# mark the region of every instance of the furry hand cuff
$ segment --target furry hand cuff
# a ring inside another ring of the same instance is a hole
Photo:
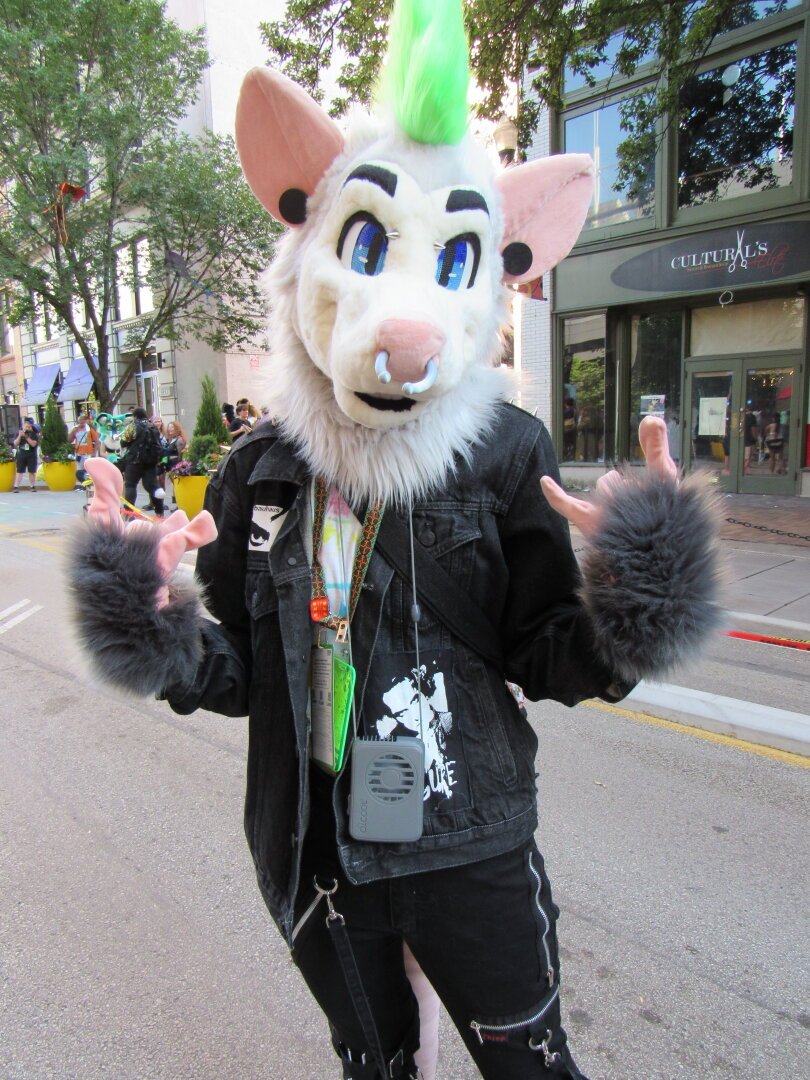
[[[169,583],[169,603],[158,611],[155,597],[165,582],[157,563],[158,529],[126,529],[116,533],[89,520],[74,530],[69,551],[68,580],[76,633],[97,678],[138,696],[156,694],[169,685],[191,685],[202,658],[199,594],[195,586]]]
[[[701,478],[693,476],[678,484],[641,470],[625,469],[624,482],[597,499],[604,511],[601,526],[591,538],[583,563],[584,584],[582,597],[590,614],[601,659],[626,681],[661,676],[669,669],[693,657],[720,622],[718,599],[720,579],[720,558],[717,509]]]

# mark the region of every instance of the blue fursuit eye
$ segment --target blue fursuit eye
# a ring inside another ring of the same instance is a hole
[[[436,271],[436,280],[440,286],[454,291],[473,287],[480,259],[480,241],[477,235],[471,233],[462,235],[447,241],[443,249],[438,253]]]
[[[388,240],[383,226],[368,213],[361,213],[351,216],[343,226],[337,248],[338,257],[346,268],[367,276],[376,276],[382,271],[388,248]]]

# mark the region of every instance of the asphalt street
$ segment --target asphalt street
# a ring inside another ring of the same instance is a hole
[[[262,905],[241,833],[246,724],[203,713],[179,718],[161,703],[124,701],[89,683],[73,645],[60,576],[66,528],[80,501],[51,503],[37,496],[0,496],[0,680],[3,696],[0,767],[0,1076],[5,1080],[326,1080],[337,1075],[325,1026]],[[809,759],[657,723],[623,709],[588,703],[571,710],[547,703],[529,707],[539,737],[540,841],[560,908],[564,1015],[578,1061],[591,1080],[736,1080],[807,1075],[810,1047],[810,930],[807,907]],[[444,1021],[439,1076],[444,1080],[471,1080],[476,1075],[455,1032]],[[726,639],[706,663],[733,664],[738,698],[752,678],[750,645]],[[786,649],[752,677],[778,680]]]

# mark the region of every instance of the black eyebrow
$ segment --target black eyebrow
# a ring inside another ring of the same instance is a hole
[[[488,215],[489,213],[487,204],[484,198],[478,191],[466,189],[455,189],[450,192],[447,200],[446,209],[447,212],[454,212],[471,209],[480,209]]]
[[[392,172],[380,166],[369,164],[360,166],[351,172],[345,181],[344,186],[353,180],[364,180],[377,185],[391,197],[395,194],[397,183],[397,176]]]

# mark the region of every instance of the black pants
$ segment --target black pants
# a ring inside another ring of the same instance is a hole
[[[413,1054],[418,1047],[418,1008],[404,972],[402,942],[406,941],[449,1013],[484,1078],[488,1080],[585,1079],[571,1059],[560,1020],[558,952],[555,927],[557,914],[540,854],[533,843],[528,847],[474,864],[358,886],[349,885],[332,860],[305,850],[305,876],[299,900],[293,958],[331,1024],[334,1046],[343,1061],[344,1077],[374,1080],[380,1075],[373,1065],[326,922],[326,902],[315,903],[314,874],[323,886],[338,881],[332,904],[344,919],[387,1061],[395,1061],[392,1077],[414,1076]]]
[[[125,487],[124,495],[128,502],[135,506],[138,482],[141,481],[145,490],[149,494],[157,516],[163,516],[164,510],[164,503],[162,499],[156,498],[154,493],[157,487],[156,466],[149,466],[139,463],[127,462],[124,473]]]

